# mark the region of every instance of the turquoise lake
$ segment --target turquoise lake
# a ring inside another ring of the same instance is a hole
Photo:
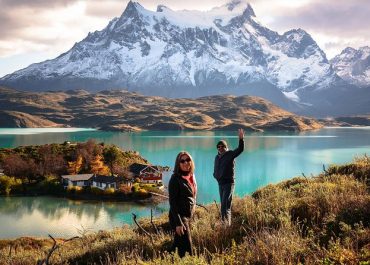
[[[296,176],[316,174],[322,171],[324,164],[327,168],[330,164],[350,162],[354,157],[370,153],[370,126],[359,128],[325,128],[320,130],[300,133],[246,133],[245,140],[245,151],[236,159],[236,195],[241,196],[251,193],[260,187]],[[0,129],[0,147],[14,147],[22,145],[34,145],[50,143],[62,143],[66,141],[84,141],[91,139],[108,144],[115,144],[126,150],[136,150],[153,164],[173,167],[175,157],[179,151],[185,150],[191,153],[194,159],[196,168],[195,172],[198,184],[198,202],[205,204],[218,199],[218,190],[216,181],[212,178],[213,162],[216,151],[216,143],[221,139],[226,139],[232,148],[236,148],[238,141],[237,132],[153,132],[131,133],[104,132],[87,129],[69,129]],[[0,197],[0,238],[13,238],[23,236],[45,236],[49,234],[59,237],[66,237],[78,235],[79,231],[95,231],[120,226],[124,223],[132,224],[132,213],[136,213],[139,217],[150,216],[150,209],[153,208],[155,214],[167,213],[168,206],[166,202],[156,206],[127,203],[86,202],[47,197],[31,197],[9,198]],[[164,178],[165,186],[168,181],[169,173]]]

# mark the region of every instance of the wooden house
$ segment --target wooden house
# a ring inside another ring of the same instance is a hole
[[[95,174],[76,174],[74,175],[63,175],[61,176],[63,185],[66,189],[69,186],[77,186],[81,187],[90,186],[91,184],[92,179],[94,175]]]
[[[132,173],[134,177],[135,178],[139,178],[142,183],[159,184],[163,183],[162,182],[162,170],[160,167],[156,166],[135,163],[131,165],[129,169]]]
[[[92,185],[90,186],[98,188],[102,190],[109,189],[107,188],[112,188],[116,190],[119,184],[118,185],[119,178],[114,176],[97,175],[94,175],[93,179],[92,177]]]

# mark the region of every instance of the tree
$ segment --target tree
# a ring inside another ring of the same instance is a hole
[[[103,152],[104,157],[104,161],[108,166],[112,175],[117,174],[117,171],[119,168],[124,162],[124,158],[120,149],[113,145],[109,145],[111,146],[106,147]]]
[[[91,162],[94,158],[97,155],[101,154],[101,150],[98,147],[94,139],[90,139],[85,143],[78,143],[76,147],[76,152],[77,156],[81,156],[83,162],[82,167],[82,171],[87,172],[88,172],[91,166]]]
[[[103,161],[103,157],[100,155],[96,155],[92,161],[91,160],[90,167],[90,172],[94,174],[107,175],[111,172],[110,171],[109,168],[105,165]]]
[[[41,176],[52,175],[60,175],[64,173],[66,164],[62,154],[59,154],[57,150],[54,149],[52,145],[44,145],[39,148],[39,154],[40,160],[38,164],[38,169],[39,173]]]
[[[6,175],[15,177],[19,179],[26,180],[29,182],[36,179],[36,178],[39,174],[38,175],[37,167],[33,159],[29,159],[27,160],[23,158],[18,154],[10,154],[3,159],[3,166],[4,172]]]
[[[68,174],[74,175],[72,174],[78,174],[80,171],[82,166],[83,160],[82,156],[80,155],[78,155],[76,161],[72,161],[68,162],[68,169],[67,167]]]

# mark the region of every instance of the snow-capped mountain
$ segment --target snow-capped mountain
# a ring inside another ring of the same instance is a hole
[[[358,50],[348,47],[339,54],[329,61],[333,64],[334,69],[339,76],[345,80],[353,84],[361,86],[370,86],[370,47],[367,46],[359,48]]]
[[[53,90],[82,88],[90,91],[123,88],[145,94],[172,97],[194,97],[219,94],[250,95],[261,96],[288,110],[300,111],[302,106],[314,106],[318,109],[336,105],[323,95],[327,96],[340,87],[342,91],[347,91],[346,84],[335,73],[324,53],[308,33],[301,29],[290,30],[282,35],[265,27],[259,23],[250,4],[242,0],[233,0],[227,4],[205,12],[197,11],[174,11],[161,5],[154,11],[147,10],[138,3],[130,1],[121,16],[112,20],[105,29],[91,33],[83,40],[77,43],[68,51],[55,59],[32,65],[0,79],[0,84],[27,90]]]

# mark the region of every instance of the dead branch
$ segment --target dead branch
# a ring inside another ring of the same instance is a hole
[[[153,222],[153,209],[151,209],[151,223],[157,235],[158,233],[159,235],[159,231],[157,227]]]
[[[167,198],[170,198],[166,195],[165,195],[158,193],[152,192],[148,192],[152,195],[161,197],[169,199]]]
[[[49,260],[54,251],[58,248],[59,248],[55,239],[49,233],[49,237],[53,240],[53,245],[49,251],[45,259],[37,261],[37,265],[42,265],[44,264],[49,265]],[[71,238],[70,238],[66,240],[63,240],[63,244],[69,241],[73,240],[80,237],[76,236]]]
[[[329,173],[326,169],[324,163],[323,165],[323,170],[325,173],[325,175],[329,175]]]
[[[87,234],[91,229],[92,228],[85,228],[81,223],[81,228],[79,228],[75,227],[79,235],[81,235],[81,237],[85,237]]]
[[[209,211],[204,205],[200,204],[196,204],[196,206],[200,207],[206,210],[206,212],[210,212]]]
[[[302,171],[302,176],[307,180],[308,180],[304,173]]]
[[[152,235],[143,228],[137,221],[137,215],[133,213],[132,212],[133,218],[133,219],[135,223],[142,232],[146,235],[152,238]]]

